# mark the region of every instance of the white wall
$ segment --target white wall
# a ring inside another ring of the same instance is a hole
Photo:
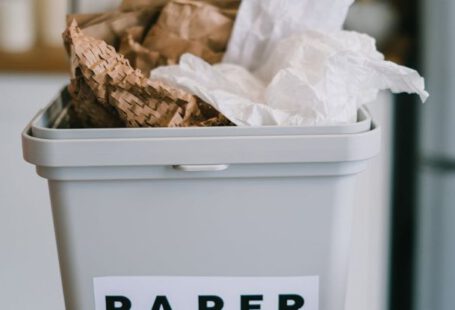
[[[48,103],[58,90],[65,83],[66,77],[29,77],[0,75],[0,240],[0,299],[2,303],[1,310],[22,310],[35,309],[58,310],[63,309],[63,304],[58,269],[54,236],[46,182],[37,176],[32,166],[25,163],[22,158],[20,136],[22,130],[38,110]]]

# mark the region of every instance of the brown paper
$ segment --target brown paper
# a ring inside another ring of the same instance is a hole
[[[122,37],[120,45],[119,53],[125,56],[129,60],[131,65],[135,68],[141,70],[145,75],[153,69],[159,66],[165,65],[169,64],[165,58],[161,56],[158,52],[152,51],[144,47],[138,43],[142,37],[144,32],[144,27],[137,26],[127,30]]]
[[[117,111],[113,108],[106,107],[99,104],[98,103],[95,95],[85,81],[82,75],[79,75],[72,80],[68,88],[70,93],[72,96],[72,110],[77,119],[72,121],[78,124],[78,127],[85,128],[114,128],[125,127],[125,125],[118,115]]]
[[[151,6],[161,6],[163,7],[172,0],[123,0],[120,6],[121,11],[129,11],[141,9]],[[221,8],[226,11],[230,11],[233,10],[237,11],[240,5],[240,0],[199,0],[200,2],[204,2]]]
[[[202,58],[212,64],[220,62],[227,45],[232,29],[234,21],[222,13],[220,8],[211,5],[204,2],[191,0],[174,0],[165,6],[157,22],[152,28],[145,38],[143,46],[148,49],[159,52],[163,56],[168,59],[169,63],[177,63],[181,55],[185,53],[191,53]]]
[[[120,6],[120,10],[125,11],[129,11],[140,10],[149,7],[153,6],[159,8],[159,7],[163,7],[171,0],[123,0]]]
[[[133,69],[123,55],[118,54],[113,47],[100,40],[85,35],[77,26],[77,22],[73,21],[64,34],[66,48],[70,53],[73,78],[69,90],[73,98],[75,109],[79,114],[90,113],[91,117],[103,115],[103,126],[116,125],[117,121],[121,121],[129,127],[164,127],[232,125],[225,117],[205,103],[193,96],[181,90],[170,87],[160,81],[151,81],[138,70]],[[98,120],[88,118],[86,122],[97,122]]]
[[[114,11],[98,14],[77,14],[68,16],[68,25],[74,18],[85,34],[104,41],[115,47],[117,51],[125,55],[133,67],[139,69],[148,77],[151,70],[158,66],[176,64],[183,53],[192,53],[213,64],[221,61],[229,39],[240,0],[124,0],[120,7]]]
[[[68,16],[68,25],[73,20],[77,21],[85,35],[101,40],[112,46],[128,60],[131,66],[142,71],[145,77],[149,76],[151,70],[159,66],[176,64],[183,53],[191,53],[201,57],[210,63],[216,63],[221,60],[227,44],[240,0],[124,0],[118,9],[110,12],[95,14],[77,14]],[[117,127],[123,125],[125,118],[121,117],[119,110],[97,97],[86,77],[77,64],[72,64],[76,73],[70,86],[74,99],[76,112],[84,126],[91,127]],[[217,125],[219,112],[212,113],[211,121],[205,121],[200,125]],[[198,106],[203,108],[204,112],[210,114],[210,106],[199,101]],[[123,116],[127,115],[130,120],[132,115],[125,112]],[[160,120],[161,125],[167,122]],[[137,122],[142,126],[144,122]]]
[[[97,39],[103,40],[110,45],[114,46],[118,49],[121,37],[129,28],[141,26],[145,28],[149,27],[150,23],[155,20],[159,15],[161,8],[151,8],[130,12],[115,11],[101,14],[80,14],[68,15],[67,20],[68,26],[74,19],[79,24],[84,33]]]

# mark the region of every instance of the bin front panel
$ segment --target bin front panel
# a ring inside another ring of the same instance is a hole
[[[93,278],[105,276],[320,276],[320,310],[343,310],[350,247],[351,212],[354,176],[332,177],[242,178],[177,180],[81,181],[51,181],[50,186],[67,310],[94,309]]]

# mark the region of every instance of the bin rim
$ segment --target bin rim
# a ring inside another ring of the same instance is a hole
[[[273,126],[253,128],[248,127],[192,128],[149,128],[133,129],[129,128],[113,129],[60,129],[40,128],[39,123],[43,124],[46,113],[55,117],[65,104],[69,103],[69,95],[66,87],[54,101],[45,108],[38,112],[22,133],[23,154],[26,161],[40,167],[116,167],[175,165],[277,164],[341,163],[367,160],[377,155],[380,148],[380,128],[375,124],[366,108],[361,108],[359,113],[365,117],[360,122],[340,127],[287,127]]]
[[[241,136],[195,137],[144,138],[78,139],[55,140],[39,138],[32,136],[30,125],[22,132],[23,157],[26,161],[37,166],[48,167],[91,167],[124,166],[191,165],[240,164],[299,163],[325,163],[363,161],[373,158],[379,153],[381,136],[379,127],[374,124],[371,130],[363,133],[336,135],[299,135],[277,136]]]
[[[43,109],[38,112],[31,122],[32,136],[45,139],[84,139],[121,138],[142,138],[165,137],[207,137],[230,136],[253,136],[274,135],[278,136],[289,135],[316,135],[339,134],[351,134],[363,132],[367,132],[372,127],[372,119],[367,109],[363,107],[358,110],[358,121],[350,124],[338,124],[323,126],[267,126],[247,127],[235,126],[213,127],[169,128],[92,128],[70,129],[53,128],[49,125],[54,122],[70,103],[70,98],[66,86],[54,100]]]

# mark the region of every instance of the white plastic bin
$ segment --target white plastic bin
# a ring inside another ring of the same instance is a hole
[[[365,169],[367,162],[379,152],[380,133],[365,110],[360,111],[358,124],[320,128],[278,128],[108,129],[50,129],[65,108],[66,100],[58,99],[38,115],[23,134],[24,159],[36,166],[39,175],[49,180],[49,185],[67,310],[94,310],[93,278],[107,276],[261,276],[319,276],[319,310],[344,310],[350,249],[352,210],[356,189],[354,176]]]

